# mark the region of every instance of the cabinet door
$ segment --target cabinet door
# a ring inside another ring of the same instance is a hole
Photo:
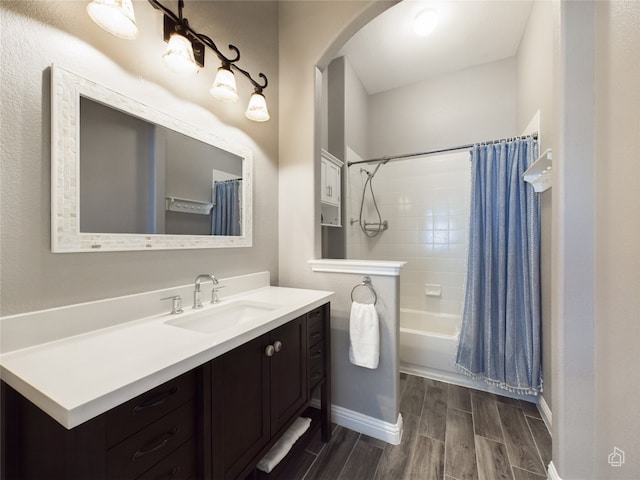
[[[329,202],[330,198],[328,194],[329,190],[327,183],[327,168],[328,162],[322,159],[321,164],[321,202]]]
[[[306,314],[282,326],[272,332],[270,336],[271,344],[275,346],[278,341],[282,347],[271,357],[270,366],[271,391],[270,395],[271,401],[271,435],[277,434],[294,415],[305,406],[308,399],[307,378],[307,365]]]
[[[325,185],[323,193],[323,201],[334,205],[338,205],[340,198],[340,168],[336,165],[330,162],[323,162],[325,165],[325,170],[324,181]]]
[[[327,163],[326,179],[328,190],[329,188],[328,195],[329,195],[328,202],[336,206],[340,200],[340,167],[331,163]]]
[[[266,335],[242,345],[211,362],[212,396],[212,458],[213,478],[235,479],[240,473],[254,458],[270,439],[269,396],[269,358],[265,354],[265,348],[269,339]]]

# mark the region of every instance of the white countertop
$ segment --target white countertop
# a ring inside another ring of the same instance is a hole
[[[265,287],[224,298],[219,305],[208,305],[194,312],[190,307],[185,307],[185,313],[177,315],[164,314],[144,318],[5,353],[0,356],[0,378],[68,429],[72,428],[105,412],[120,404],[200,365],[299,316],[304,313],[327,302],[333,292],[277,287]],[[278,308],[261,313],[256,319],[214,334],[202,333],[166,324],[166,321],[216,308],[236,300],[243,300],[276,304]]]

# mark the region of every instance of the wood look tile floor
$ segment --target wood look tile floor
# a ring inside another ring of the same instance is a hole
[[[534,404],[406,374],[401,374],[401,396],[400,409],[404,422],[404,432],[401,444],[394,446],[339,426],[335,427],[330,443],[321,443],[318,435],[311,441],[304,452],[288,466],[281,478],[293,480],[486,480],[546,480],[546,467],[551,460],[551,438]]]

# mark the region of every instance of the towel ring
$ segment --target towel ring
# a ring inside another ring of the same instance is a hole
[[[364,276],[362,282],[354,286],[351,292],[351,300],[353,303],[354,299],[354,292],[360,287],[368,287],[371,292],[372,294],[373,292],[374,298],[373,305],[377,305],[377,294],[374,288],[373,287],[371,280],[369,276]]]

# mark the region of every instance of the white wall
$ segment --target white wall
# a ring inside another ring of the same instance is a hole
[[[552,277],[554,284],[552,293],[553,403],[554,412],[552,433],[553,441],[553,461],[562,479],[594,479],[594,418],[596,413],[594,403],[594,280],[594,121],[595,66],[594,61],[594,5],[590,2],[562,2],[557,5],[557,69],[554,74],[557,104],[552,197]]]
[[[535,1],[533,5],[517,54],[517,132],[523,132],[536,112],[540,111],[539,152],[542,153],[553,145],[554,121],[553,66],[553,15],[551,2]],[[548,406],[553,410],[552,399],[552,356],[551,337],[553,329],[551,322],[551,293],[552,289],[551,264],[551,204],[552,192],[548,190],[539,195],[541,210],[541,277],[542,311],[542,344],[543,396]]]
[[[195,77],[177,77],[166,70],[160,59],[166,44],[162,41],[162,15],[146,1],[134,1],[140,36],[134,41],[122,40],[100,29],[86,14],[86,2],[70,1],[0,2],[1,59],[0,132],[1,143],[0,212],[1,314],[5,315],[117,296],[188,283],[202,270],[223,277],[258,271],[270,271],[272,280],[277,283],[278,263],[278,184],[277,169],[278,147],[278,7],[276,2],[188,2],[184,11],[194,27],[212,36],[219,44],[234,43],[242,50],[242,66],[255,74],[263,71],[271,82],[265,91],[272,117],[270,122],[259,124],[244,118],[245,101],[229,104],[213,100],[208,92],[217,67],[213,56],[207,51],[207,68]],[[255,174],[253,248],[146,252],[55,254],[50,252],[50,66],[53,62],[86,77],[101,81],[115,89],[126,88],[141,92],[142,101],[170,115],[248,145],[253,150]],[[248,99],[252,89],[250,83],[238,78],[241,99]]]
[[[280,193],[280,285],[334,290],[337,294],[332,300],[331,338],[336,347],[332,349],[333,385],[341,388],[334,392],[333,402],[338,406],[388,422],[395,422],[398,411],[397,337],[398,319],[397,277],[373,279],[375,286],[380,280],[389,330],[389,354],[382,358],[379,369],[367,371],[358,367],[343,368],[346,356],[344,337],[350,306],[350,289],[361,279],[360,275],[312,272],[307,261],[314,258],[320,258],[320,163],[322,104],[321,100],[322,86],[321,70],[325,69],[347,39],[376,15],[391,6],[392,2],[367,1],[363,2],[308,1],[304,2],[283,2],[280,6],[280,58],[284,59],[280,65],[280,143],[279,163]]]
[[[596,2],[595,95],[596,118],[595,125],[596,155],[594,168],[595,214],[595,351],[593,357],[595,368],[595,459],[594,478],[640,479],[640,412],[637,401],[640,394],[640,206],[640,1],[612,2]],[[625,451],[625,465],[617,468],[611,467],[606,460],[615,446]]]
[[[640,256],[637,251],[640,240],[640,195],[637,187],[640,176],[638,153],[640,149],[640,61],[640,2],[563,2],[554,5],[554,39],[556,49],[555,97],[557,105],[554,157],[552,272],[554,284],[552,302],[553,328],[553,465],[558,477],[566,480],[612,478],[623,480],[640,478],[640,413],[636,401],[640,393],[640,294]],[[608,459],[616,447],[625,452],[625,463],[618,467],[609,465]]]
[[[467,151],[390,162],[380,167],[373,181],[376,200],[383,219],[389,221],[389,229],[372,238],[363,235],[358,223],[346,226],[349,230],[350,249],[362,259],[395,260],[407,261],[401,273],[401,308],[458,315],[462,313],[463,290],[467,258],[470,196],[470,159]],[[349,168],[350,191],[353,197],[349,202],[349,218],[358,218],[362,192],[367,176],[360,171],[361,166],[372,172],[376,165],[360,165]],[[378,218],[372,205],[371,194],[368,187],[363,215],[367,222],[377,222]],[[438,297],[424,295],[426,284],[436,284],[441,286],[442,294]]]
[[[445,148],[516,135],[516,61],[514,57],[503,60],[482,65],[371,96],[369,107],[369,155],[373,157],[418,152],[441,148]]]
[[[369,138],[368,120],[370,115],[369,110],[369,96],[353,68],[345,57],[345,101],[344,105],[345,125],[345,144],[360,155],[364,156],[368,154]]]

